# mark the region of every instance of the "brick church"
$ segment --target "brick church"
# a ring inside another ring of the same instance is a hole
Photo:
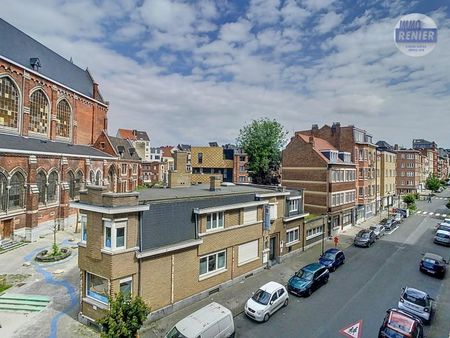
[[[0,230],[0,241],[10,239],[33,241],[41,234],[47,233],[55,227],[62,229],[75,223],[77,219],[76,211],[69,207],[70,201],[79,199],[80,190],[84,190],[86,185],[106,185],[113,192],[125,192],[134,190],[139,183],[140,159],[131,144],[107,135],[108,115],[108,102],[103,99],[97,84],[88,70],[80,68],[0,18]]]

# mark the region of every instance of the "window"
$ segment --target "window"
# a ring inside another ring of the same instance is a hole
[[[120,280],[120,291],[123,295],[130,296],[132,295],[132,277],[130,277]]]
[[[359,197],[363,197],[364,195],[364,189],[365,188],[361,187],[359,189]]]
[[[240,166],[240,170],[239,168],[240,172],[245,172],[246,171],[245,166]]]
[[[126,227],[127,221],[114,221],[103,219],[104,229],[104,249],[111,250],[118,250],[126,248]]]
[[[293,199],[295,200],[289,200],[289,212],[293,212],[298,211],[299,207],[299,200],[297,199]]]
[[[249,208],[244,208],[244,218],[243,223],[245,224],[256,223],[257,221],[257,208],[255,207],[251,207]]]
[[[8,201],[8,209],[12,209],[23,208],[24,206],[25,183],[24,177],[21,173],[17,172],[11,177],[10,183],[10,187]]]
[[[203,163],[203,153],[198,153],[198,163],[201,164]]]
[[[127,173],[127,164],[122,164],[121,167],[121,173],[122,175],[126,175]]]
[[[200,258],[199,274],[200,276],[208,274],[222,270],[225,270],[226,266],[226,251],[223,251],[205,256]]]
[[[69,197],[71,200],[75,199],[75,191],[76,181],[75,176],[72,171],[69,171],[68,174],[69,193]]]
[[[225,227],[224,226],[224,213],[222,212],[215,212],[217,213],[212,213],[207,215],[207,219],[206,230],[212,230]]]
[[[102,181],[101,183],[101,172],[99,169],[96,173],[95,180],[95,185],[101,185]]]
[[[83,184],[83,173],[80,171],[78,171],[76,175],[75,193],[75,195],[74,193],[75,198],[79,198],[79,194]]]
[[[36,178],[36,182],[39,193],[38,194],[38,203],[43,204],[47,203],[46,202],[46,176],[44,172],[40,171],[37,174]]]
[[[286,233],[286,245],[289,245],[295,242],[298,242],[299,240],[299,229],[297,228],[295,229],[287,230]]]
[[[137,164],[133,164],[133,174],[137,174],[138,172],[138,165]]]
[[[269,204],[270,212],[270,220],[276,220],[277,218],[277,204]]]
[[[238,265],[242,265],[250,262],[255,260],[259,257],[258,252],[258,240],[256,240],[251,242],[240,245],[239,244],[238,251]]]
[[[56,119],[57,117],[56,126],[56,136],[64,137],[65,138],[69,138],[70,136],[71,114],[71,109],[67,101],[66,100],[62,100],[58,103],[57,108],[57,112]]]
[[[82,243],[86,243],[87,241],[87,216],[82,214],[83,215],[80,215],[81,233],[81,241]]]
[[[54,171],[52,172],[51,172],[48,179],[47,196],[47,202],[49,203],[53,203],[57,201],[57,190],[58,178],[58,174]]]
[[[30,97],[30,117],[29,130],[36,133],[47,134],[48,130],[49,118],[49,104],[47,98],[42,90],[36,90]]]
[[[307,240],[318,236],[323,234],[323,226],[320,226],[310,229],[307,230],[307,236],[306,238]]]
[[[0,80],[0,127],[5,127],[17,129],[19,124],[18,122],[19,114],[19,92],[12,80],[7,77],[2,77]]]
[[[109,293],[108,280],[87,272],[86,273],[86,296],[101,302],[108,305],[108,297]]]
[[[5,211],[7,210],[7,197],[8,197],[7,193],[7,189],[8,183],[7,185],[7,180],[6,176],[2,173],[0,173],[0,210]]]

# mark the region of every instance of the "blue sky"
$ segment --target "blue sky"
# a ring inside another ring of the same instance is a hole
[[[343,124],[354,124],[371,132],[375,139],[410,146],[412,138],[417,137],[436,140],[443,147],[450,147],[448,139],[450,75],[450,4],[444,0],[403,1],[399,0],[295,0],[216,1],[134,0],[117,1],[83,0],[76,1],[46,0],[38,2],[6,0],[3,4],[1,17],[84,68],[89,67],[99,83],[104,97],[110,101],[109,120],[109,133],[114,135],[118,127],[146,129],[155,145],[185,143],[201,145],[213,140],[222,143],[234,142],[240,127],[256,118],[263,117],[276,118],[291,132],[308,128],[314,123],[323,124],[339,121]],[[439,30],[438,44],[431,54],[419,58],[408,57],[397,50],[393,41],[394,27],[401,16],[416,12],[426,14],[435,21]]]

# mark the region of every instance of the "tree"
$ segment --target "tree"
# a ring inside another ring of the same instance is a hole
[[[415,196],[412,194],[408,194],[404,196],[403,197],[403,202],[407,204],[408,208],[409,207],[414,204],[415,204]]]
[[[441,187],[441,181],[436,177],[433,175],[431,175],[427,178],[426,183],[426,187],[427,189],[432,191],[435,192]]]
[[[150,312],[150,309],[140,297],[135,297],[133,298],[126,294],[120,292],[114,297],[110,297],[109,304],[110,302],[110,309],[106,316],[99,320],[98,323],[103,327],[102,337],[107,338],[120,337],[135,338],[137,332],[144,322]]]
[[[237,143],[249,157],[249,173],[255,183],[260,184],[278,184],[280,179],[279,170],[281,159],[281,152],[282,148],[286,142],[287,133],[282,125],[275,120],[271,120],[267,118],[262,118],[254,121],[240,129],[240,133],[237,139]]]

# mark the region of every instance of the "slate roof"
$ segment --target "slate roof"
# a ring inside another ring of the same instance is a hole
[[[110,136],[108,134],[108,138],[116,153],[116,155],[122,159],[131,160],[141,160],[141,159],[137,153],[133,146],[128,140],[116,137]],[[123,150],[122,152],[120,151]]]
[[[122,137],[120,138],[136,141],[134,140],[143,141],[150,141],[148,134],[144,131],[125,129],[119,128],[121,129],[118,129],[118,137]]]
[[[38,72],[45,76],[93,99],[93,80],[87,69],[84,70],[45,46],[18,29],[7,22],[0,18],[0,55],[13,61],[30,70],[33,70],[30,64],[30,58],[39,58],[41,67],[39,68]],[[101,96],[95,99],[102,101]]]
[[[90,146],[84,145],[76,145],[63,142],[52,141],[7,134],[0,134],[0,149],[8,149],[8,153],[16,151],[27,152],[31,155],[41,152],[52,153],[56,155],[64,154],[72,156],[93,157],[95,156],[105,158],[113,158],[112,156]]]
[[[184,144],[180,144],[177,146],[179,150],[184,151],[191,151],[191,145]]]

